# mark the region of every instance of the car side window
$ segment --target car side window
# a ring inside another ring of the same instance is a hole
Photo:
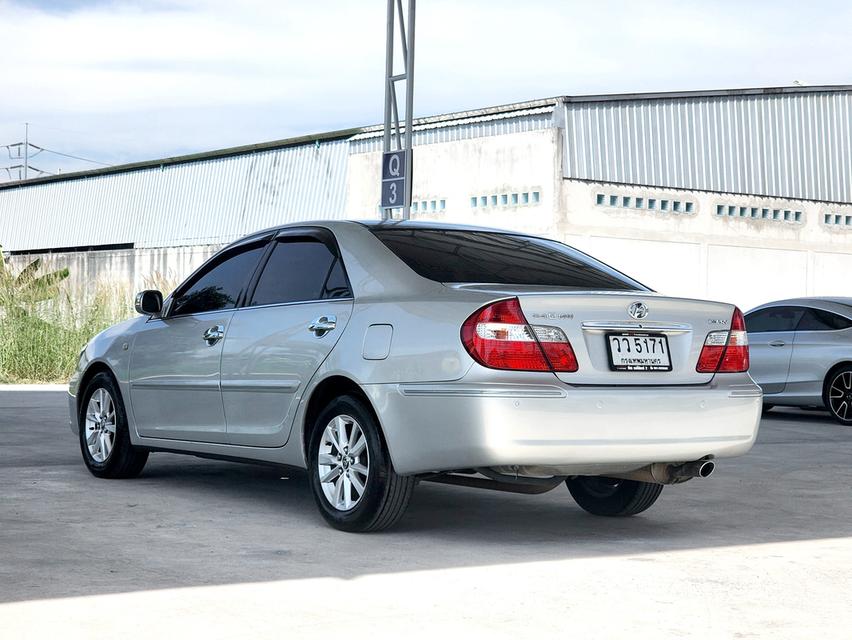
[[[852,326],[852,320],[831,312],[821,309],[807,308],[804,313],[797,327],[797,331],[828,331],[845,329]]]
[[[794,331],[805,310],[801,307],[783,306],[762,309],[748,314],[745,318],[747,331],[751,333]]]
[[[241,293],[247,285],[267,244],[263,243],[238,250],[213,263],[204,271],[196,276],[192,282],[175,297],[170,315],[185,315],[234,308]]]
[[[311,237],[299,237],[297,238],[285,238],[277,241],[261,274],[251,298],[250,306],[350,297],[351,292],[341,259],[326,243]]]

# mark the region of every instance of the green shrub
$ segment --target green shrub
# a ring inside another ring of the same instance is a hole
[[[6,312],[0,319],[0,382],[63,382],[68,380],[76,365],[80,350],[96,334],[120,319],[111,311],[109,301],[97,300],[95,303],[75,312],[67,305],[47,311],[22,313]]]
[[[68,274],[67,268],[39,276],[40,260],[33,261],[16,275],[12,274],[0,250],[0,382],[66,382],[76,366],[80,350],[94,335],[114,323],[130,316],[129,293],[117,287],[99,286],[91,304],[78,303],[69,293],[62,294],[61,287]]]

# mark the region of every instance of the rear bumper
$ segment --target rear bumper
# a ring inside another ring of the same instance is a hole
[[[557,384],[518,385],[481,383],[403,384],[369,385],[364,387],[379,415],[396,471],[405,474],[510,465],[556,467],[571,473],[612,473],[628,471],[654,462],[686,462],[706,456],[729,457],[745,454],[755,442],[761,414],[762,391],[747,375],[731,376],[731,380],[698,386],[670,387],[580,387]]]

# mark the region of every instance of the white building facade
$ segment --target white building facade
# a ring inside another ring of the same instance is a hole
[[[768,300],[799,295],[852,295],[852,87],[794,87],[775,89],[557,98],[416,120],[412,217],[518,230],[559,239],[588,252],[665,294],[731,301],[746,309]],[[372,127],[0,186],[0,243],[16,260],[50,251],[49,262],[69,265],[77,286],[85,289],[100,280],[124,280],[141,289],[153,272],[180,279],[223,243],[260,228],[302,220],[378,217],[381,129]]]

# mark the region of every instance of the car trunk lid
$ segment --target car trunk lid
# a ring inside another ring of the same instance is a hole
[[[713,373],[700,373],[695,369],[708,332],[729,329],[734,308],[730,304],[662,296],[651,292],[575,291],[556,291],[541,287],[505,287],[482,285],[454,285],[459,288],[481,290],[508,297],[516,296],[529,324],[535,326],[555,326],[563,331],[573,347],[579,365],[577,372],[556,374],[563,382],[581,385],[681,385],[708,383],[713,377]]]

